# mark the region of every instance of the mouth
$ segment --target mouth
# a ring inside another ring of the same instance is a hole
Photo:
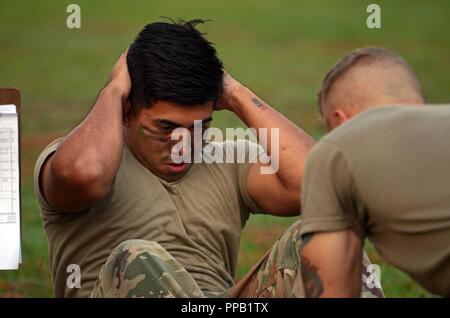
[[[178,163],[169,162],[171,163],[167,163],[167,165],[169,169],[172,173],[180,173],[184,172],[187,169],[188,165],[187,163]]]

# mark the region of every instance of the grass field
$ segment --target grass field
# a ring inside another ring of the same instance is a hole
[[[41,149],[54,138],[64,134],[82,119],[91,106],[99,89],[104,85],[111,67],[119,55],[128,45],[144,24],[158,20],[162,16],[187,19],[200,18],[213,20],[201,28],[215,44],[229,72],[256,91],[259,95],[316,138],[320,138],[323,133],[315,105],[315,94],[322,77],[335,61],[348,51],[358,47],[373,45],[386,47],[400,54],[413,66],[422,82],[430,103],[450,102],[450,34],[448,30],[450,2],[446,0],[422,1],[376,1],[382,7],[382,29],[369,31],[365,23],[367,17],[366,6],[373,1],[358,0],[334,1],[134,1],[0,1],[0,87],[17,87],[22,91],[23,123],[23,210],[23,263],[19,271],[0,271],[0,297],[52,297],[52,289],[48,260],[48,246],[33,191],[32,171],[34,163]],[[238,272],[238,277],[244,274],[273,243],[277,236],[295,220],[255,215],[249,222],[243,233]],[[387,297],[426,297],[430,296],[407,276],[385,264],[372,247],[368,245],[368,251],[373,261],[382,266],[382,281]],[[66,6],[74,2],[81,6],[82,29],[77,30],[66,29]],[[233,114],[219,113],[214,118],[215,126],[222,128],[242,125]]]

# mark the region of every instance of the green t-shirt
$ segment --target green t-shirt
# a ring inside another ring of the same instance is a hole
[[[235,157],[244,155],[247,163],[224,164],[216,163],[195,163],[183,178],[175,182],[165,182],[154,175],[139,162],[125,145],[122,158],[110,192],[106,197],[85,211],[67,214],[54,208],[46,201],[39,187],[39,173],[46,158],[56,150],[61,138],[46,147],[40,155],[36,163],[34,176],[35,192],[38,198],[42,217],[49,242],[51,269],[55,288],[54,292],[56,297],[89,297],[100,269],[113,249],[123,241],[131,239],[141,239],[159,242],[178,262],[184,266],[197,282],[200,288],[205,291],[220,292],[232,286],[237,262],[241,230],[249,216],[250,212],[257,213],[261,212],[247,193],[247,177],[251,161],[249,148],[258,146],[249,142],[245,152],[235,151]],[[78,264],[81,270],[81,288],[68,288],[65,283],[68,277],[67,268],[70,264]],[[227,141],[213,144],[228,157],[239,142]]]
[[[326,136],[314,147],[307,161],[302,190],[303,222],[302,233],[331,232],[354,228],[362,238],[367,237],[372,241],[379,252],[388,262],[409,274],[431,292],[441,295],[450,296],[450,105],[440,106],[412,107],[394,106],[381,107],[362,113]]]

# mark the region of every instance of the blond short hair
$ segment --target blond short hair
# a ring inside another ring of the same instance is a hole
[[[424,99],[421,86],[414,72],[408,63],[400,56],[384,48],[369,47],[367,48],[357,49],[347,54],[338,62],[334,66],[326,75],[323,80],[319,91],[317,94],[317,101],[320,113],[323,115],[323,104],[334,83],[345,73],[354,66],[361,63],[370,63],[383,60],[388,60],[404,67],[404,68],[410,75],[415,87],[416,92]]]

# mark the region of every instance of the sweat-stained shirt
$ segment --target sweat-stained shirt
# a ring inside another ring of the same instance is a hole
[[[42,151],[35,165],[34,180],[35,190],[49,243],[51,269],[54,285],[54,293],[56,297],[89,297],[100,269],[113,249],[122,242],[131,239],[142,239],[156,242],[163,246],[193,277],[203,291],[214,292],[222,292],[233,285],[240,241],[241,230],[249,216],[249,212],[262,213],[247,193],[247,175],[253,159],[251,154],[257,154],[262,148],[256,144],[245,141],[212,143],[217,151],[223,151],[224,156],[232,156],[247,163],[194,163],[186,175],[176,182],[166,182],[155,176],[137,160],[128,147],[124,146],[121,162],[108,195],[103,199],[84,211],[76,213],[65,213],[54,208],[46,201],[39,186],[39,176],[43,163],[57,148],[62,138],[51,143]],[[81,270],[81,288],[67,288],[66,281],[71,272],[67,273],[67,269],[70,264],[78,264]],[[245,152],[238,152],[236,145],[246,143]],[[249,152],[250,147],[259,149]]]
[[[391,264],[407,273],[432,293],[450,297],[450,105],[417,107],[409,106],[386,106],[363,112],[324,137],[312,150],[307,160],[302,188],[303,224],[301,234],[340,231],[352,228],[363,238],[368,237],[382,256]]]

